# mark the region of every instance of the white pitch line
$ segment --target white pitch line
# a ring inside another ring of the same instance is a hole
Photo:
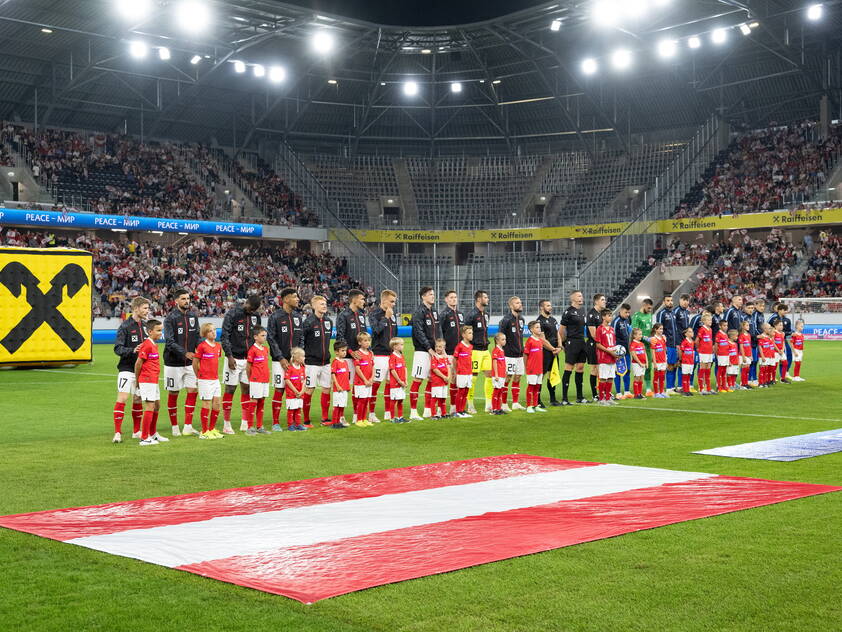
[[[621,405],[630,409],[649,410],[658,410],[674,412],[682,412],[703,414],[718,415],[743,416],[766,418],[774,418],[790,420],[810,420],[841,423],[842,419],[784,416],[771,414],[745,413],[726,411],[717,411],[675,408],[655,407],[651,406],[641,407],[632,407]]]

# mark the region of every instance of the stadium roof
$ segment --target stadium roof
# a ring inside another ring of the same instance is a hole
[[[212,2],[214,21],[208,32],[189,37],[176,27],[172,14],[174,2],[156,2],[152,15],[133,24],[118,19],[110,0],[0,0],[0,118],[32,122],[37,116],[39,124],[204,141],[214,138],[224,145],[249,146],[262,139],[286,138],[302,143],[344,145],[351,151],[396,144],[413,150],[438,151],[479,144],[510,151],[531,143],[568,141],[588,150],[603,140],[625,147],[633,134],[695,126],[717,111],[734,122],[752,126],[817,117],[819,97],[828,94],[834,116],[840,111],[842,6],[826,2],[823,20],[808,21],[803,1],[673,0],[637,19],[626,12],[611,27],[599,26],[593,14],[595,0],[542,3],[504,16],[453,26],[388,26],[268,0]],[[286,78],[276,84],[253,76],[254,64],[284,66]],[[311,38],[316,31],[329,33],[336,41],[332,52],[323,56],[312,51]],[[623,72],[611,69],[611,53],[620,46],[632,53],[631,67]],[[658,58],[655,45],[664,38],[677,40],[678,54],[669,61]],[[129,55],[129,42],[138,40],[153,48],[143,60]],[[598,61],[599,72],[587,77],[580,64],[588,56]],[[712,32],[725,27],[727,41],[719,46],[711,42]],[[172,59],[160,61],[154,47],[169,47]],[[416,81],[418,95],[406,96],[404,82]],[[699,35],[702,47],[691,51],[686,41]],[[234,60],[248,64],[244,74],[235,73]],[[640,0],[624,0],[617,8],[640,6]],[[462,92],[451,92],[453,82],[461,83]]]

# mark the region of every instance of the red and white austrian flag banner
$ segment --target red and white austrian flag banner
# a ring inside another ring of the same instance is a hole
[[[370,587],[443,572],[674,523],[842,489],[838,487],[731,477],[642,467],[571,461],[524,455],[509,455],[243,488],[0,517],[0,526],[181,570],[309,602]]]

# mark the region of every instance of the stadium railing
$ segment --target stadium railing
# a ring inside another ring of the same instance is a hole
[[[310,211],[317,214],[321,224],[333,229],[332,234],[335,241],[329,244],[333,255],[347,258],[349,265],[349,272],[352,278],[359,279],[371,286],[376,294],[386,288],[395,290],[399,285],[398,276],[381,260],[379,256],[359,240],[353,232],[339,217],[336,204],[330,197],[327,191],[307,168],[292,148],[284,140],[281,144],[273,166],[275,170],[302,199]]]
[[[642,210],[619,235],[612,238],[608,246],[588,263],[571,279],[572,284],[566,290],[579,289],[588,297],[596,293],[610,294],[625,283],[626,279],[641,267],[655,251],[659,236],[650,230],[655,221],[667,218],[686,192],[698,179],[723,147],[721,129],[722,121],[714,115],[697,129],[696,133],[663,173],[655,179],[654,186],[643,192],[644,202]]]

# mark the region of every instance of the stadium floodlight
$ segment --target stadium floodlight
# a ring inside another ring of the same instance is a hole
[[[329,79],[328,82],[329,85],[337,85],[338,83],[339,82],[335,79]]]
[[[813,21],[817,21],[821,19],[823,15],[824,8],[822,4],[812,4],[807,7],[806,15],[809,20]]]
[[[611,56],[611,62],[613,67],[618,70],[626,70],[631,64],[632,60],[632,56],[630,51],[626,49],[616,49]]]
[[[431,49],[425,49],[427,48],[420,50],[421,54],[425,54],[425,55],[433,53]]]
[[[129,45],[129,52],[132,57],[136,59],[140,59],[145,58],[148,52],[148,48],[147,44],[141,41],[132,41]]]
[[[551,31],[556,32],[560,30],[562,23],[560,19],[555,19],[551,22],[550,29]]]
[[[494,85],[498,85],[501,84],[501,80],[500,79],[496,79],[492,81],[493,86]]]
[[[615,25],[619,17],[621,10],[619,3],[613,0],[600,0],[593,5],[592,14],[592,18],[595,24],[600,27],[609,27]]]
[[[190,62],[192,65],[196,65],[202,60],[202,56],[197,54],[192,57],[191,56]]]
[[[701,39],[697,36],[691,36],[688,40],[688,47],[692,49],[697,49],[701,47]]]
[[[238,60],[234,62],[234,69],[237,74],[241,74],[245,73],[246,69],[246,66],[244,62]]]
[[[266,72],[264,66],[260,64],[255,64],[253,67],[253,75],[257,78],[261,78],[265,76]]]
[[[595,59],[591,58],[587,58],[582,61],[581,66],[582,73],[586,75],[591,75],[595,74],[598,70],[598,63]]]
[[[406,96],[414,96],[418,94],[419,89],[417,83],[413,81],[408,81],[403,84],[403,91]]]
[[[452,82],[450,88],[452,93],[461,93],[462,91],[462,84],[459,82]]]
[[[158,55],[161,61],[167,61],[171,59],[171,53],[169,48],[165,47],[158,47]]]
[[[206,30],[210,26],[211,20],[211,13],[207,4],[198,0],[184,0],[175,6],[175,15],[176,21],[180,28],[190,33],[200,33]]]
[[[42,33],[47,34],[51,34],[53,33],[53,29],[45,27],[40,29]]]
[[[727,31],[723,28],[717,28],[712,31],[711,36],[711,41],[715,44],[720,45],[726,42],[727,36]]]
[[[332,51],[334,46],[334,37],[329,31],[321,30],[313,34],[311,43],[313,50],[320,54],[326,54]]]
[[[750,35],[751,31],[751,29],[749,25],[745,23],[744,23],[739,26],[740,32],[745,36],[746,36]]]
[[[136,21],[145,18],[152,10],[152,0],[116,0],[115,4],[118,15],[126,20]]]
[[[284,68],[279,66],[272,66],[269,70],[269,80],[274,83],[279,83],[283,81],[286,77],[286,72]]]
[[[664,39],[659,42],[657,46],[657,50],[660,57],[665,58],[670,58],[674,56],[677,52],[677,41],[670,39]]]

